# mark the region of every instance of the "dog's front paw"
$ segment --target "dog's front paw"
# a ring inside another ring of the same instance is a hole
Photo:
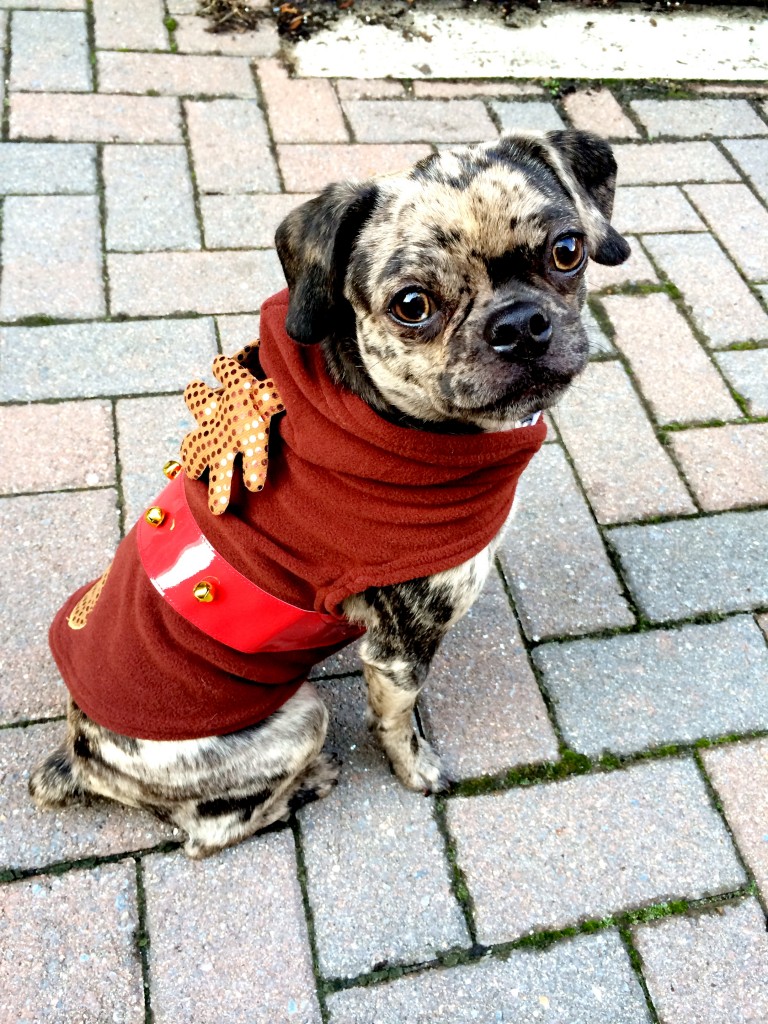
[[[427,741],[413,732],[406,752],[400,751],[398,757],[389,756],[396,775],[406,787],[429,794],[443,792],[448,789],[451,781],[442,771],[440,757]]]

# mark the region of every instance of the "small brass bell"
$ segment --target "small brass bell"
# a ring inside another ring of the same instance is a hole
[[[193,594],[196,600],[202,603],[210,603],[214,598],[214,588],[212,583],[207,580],[201,580],[193,587]]]
[[[153,506],[147,510],[144,517],[146,522],[153,527],[159,527],[165,519],[165,514],[164,510],[157,506]]]
[[[182,467],[180,463],[174,460],[168,460],[163,467],[163,474],[170,480],[175,479],[181,471]]]

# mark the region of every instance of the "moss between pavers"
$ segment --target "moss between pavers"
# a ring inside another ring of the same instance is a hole
[[[709,912],[713,909],[757,895],[756,886],[752,884],[732,892],[697,900],[669,900],[596,919],[590,919],[561,929],[538,931],[509,942],[488,946],[475,943],[468,949],[455,948],[439,952],[434,959],[420,963],[396,965],[365,973],[355,978],[326,978],[322,983],[323,996],[352,988],[363,988],[389,982],[405,976],[424,973],[436,969],[472,964],[490,957],[504,961],[517,951],[528,950],[534,951],[545,950],[558,943],[584,935],[591,935],[615,927],[621,936],[633,967],[647,996],[647,992],[642,979],[640,958],[632,942],[630,929],[634,926],[675,916],[696,915]]]
[[[567,748],[561,750],[561,758],[557,761],[518,767],[497,775],[471,778],[454,783],[442,799],[451,799],[459,797],[471,797],[563,780],[572,776],[604,773],[623,770],[633,765],[651,760],[657,760],[690,755],[703,748],[768,737],[768,730],[756,730],[742,733],[733,733],[712,737],[703,737],[691,742],[666,744],[626,754],[608,752],[593,758]]]

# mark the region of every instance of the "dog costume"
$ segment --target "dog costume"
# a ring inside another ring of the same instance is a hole
[[[461,564],[488,546],[507,518],[520,474],[546,438],[543,420],[502,432],[451,435],[404,428],[384,420],[359,398],[330,379],[319,346],[299,346],[284,331],[289,292],[283,290],[262,306],[259,349],[244,350],[239,363],[219,357],[216,370],[225,387],[216,392],[195,381],[185,395],[201,426],[183,444],[184,468],[119,546],[112,565],[99,580],[76,591],[57,614],[50,631],[51,650],[74,701],[92,720],[117,733],[150,740],[178,740],[230,733],[264,720],[295,693],[314,665],[364,632],[343,615],[343,602],[356,593],[434,574]],[[269,471],[266,475],[269,416],[282,415],[269,444]],[[246,367],[257,362],[270,379],[258,380]],[[235,473],[235,451],[242,455],[245,482]],[[209,468],[209,485],[196,479]]]

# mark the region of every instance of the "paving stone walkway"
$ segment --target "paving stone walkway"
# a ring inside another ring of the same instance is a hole
[[[463,1024],[474,1021],[588,1024],[736,1024],[768,1021],[768,118],[767,89],[692,88],[681,97],[583,86],[557,99],[536,83],[290,80],[271,21],[248,36],[211,36],[189,0],[0,0],[6,93],[0,146],[1,242],[0,523],[10,561],[0,579],[0,1023]],[[363,728],[363,688],[352,649],[316,672],[334,714],[330,744],[346,762],[341,786],[291,824],[201,864],[185,860],[175,831],[144,814],[103,804],[40,815],[25,795],[30,769],[62,732],[63,689],[46,648],[46,625],[65,594],[103,570],[120,535],[163,485],[160,469],[189,424],[179,391],[221,351],[233,352],[257,333],[259,302],[283,285],[271,235],[286,211],[332,179],[398,170],[441,144],[495,138],[500,130],[570,124],[602,132],[614,142],[620,171],[615,222],[632,239],[633,257],[623,267],[590,269],[589,323],[595,359],[551,419],[549,442],[522,479],[517,517],[483,598],[443,647],[420,707],[420,720],[459,782],[449,796],[428,799],[399,787]]]

